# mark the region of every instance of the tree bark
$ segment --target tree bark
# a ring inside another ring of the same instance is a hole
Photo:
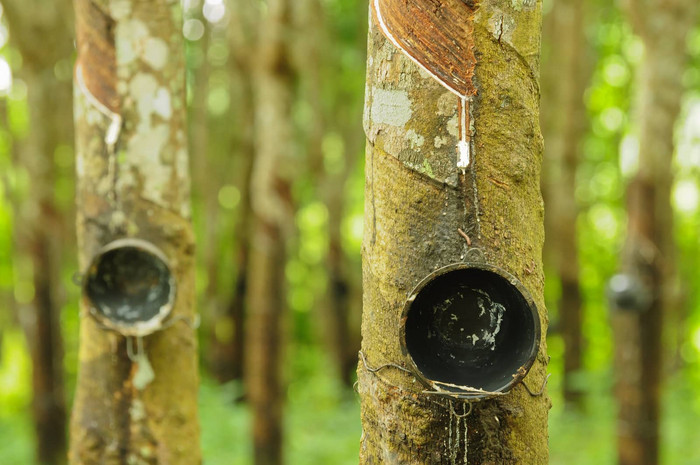
[[[659,463],[659,435],[661,382],[663,361],[662,335],[670,298],[668,290],[673,270],[672,208],[670,198],[672,181],[673,131],[679,112],[683,92],[682,77],[687,57],[685,39],[698,15],[697,1],[689,0],[642,2],[631,0],[626,2],[629,20],[645,45],[645,54],[639,73],[638,95],[636,119],[639,130],[639,169],[628,186],[627,201],[628,223],[626,240],[621,260],[624,272],[640,279],[651,297],[651,304],[640,312],[620,307],[613,315],[613,324],[616,346],[616,396],[619,404],[618,423],[618,460],[621,465],[653,465]]]
[[[54,68],[60,60],[70,60],[73,32],[70,2],[64,1],[49,5],[6,0],[2,2],[11,31],[11,39],[22,55],[24,61],[20,72],[28,87],[29,133],[25,140],[18,141],[18,166],[25,170],[32,184],[27,196],[15,204],[15,230],[17,253],[30,258],[34,297],[20,318],[26,337],[32,361],[32,408],[37,444],[36,456],[39,464],[58,465],[66,463],[66,410],[63,375],[63,345],[60,327],[60,262],[63,227],[62,215],[54,200],[55,171],[54,154],[59,144],[70,144],[73,137],[70,108],[71,96],[71,82],[56,80]],[[53,47],[46,47],[45,37],[54,37]]]
[[[564,344],[564,377],[563,388],[565,402],[574,405],[579,404],[582,400],[580,387],[576,386],[575,377],[583,367],[582,299],[580,290],[578,249],[576,228],[579,209],[575,197],[577,168],[581,153],[582,140],[586,129],[586,113],[583,97],[591,71],[590,60],[586,49],[584,24],[587,11],[583,2],[567,0],[557,0],[551,12],[545,34],[549,39],[549,56],[543,67],[543,117],[545,145],[544,195],[548,212],[545,216],[546,231],[545,256],[555,270],[561,285],[561,292],[558,304],[558,312]]]
[[[261,18],[257,59],[255,127],[256,133],[256,153],[253,169],[251,189],[251,200],[253,212],[253,224],[248,274],[249,289],[245,376],[247,391],[253,414],[253,440],[254,460],[256,465],[277,465],[283,462],[283,409],[285,393],[282,369],[284,342],[283,326],[286,305],[285,280],[286,251],[285,242],[293,217],[291,210],[291,183],[287,177],[289,168],[285,163],[292,139],[291,118],[292,76],[287,45],[290,19],[290,3],[286,0],[269,0],[266,14]]]
[[[194,299],[194,239],[190,223],[189,182],[185,106],[184,55],[181,34],[181,11],[177,1],[107,1],[77,0],[76,6],[78,57],[76,69],[76,98],[78,235],[80,266],[84,271],[101,247],[117,238],[134,237],[149,241],[165,253],[177,284],[177,295],[172,313],[162,330],[144,338],[143,345],[155,377],[147,384],[139,374],[147,367],[143,360],[133,361],[127,353],[127,340],[118,333],[102,329],[90,315],[87,301],[83,299],[83,318],[80,332],[79,373],[71,426],[70,463],[76,465],[129,463],[186,465],[201,464],[197,410],[198,375]]]
[[[365,127],[367,138],[365,224],[363,255],[364,297],[362,350],[364,357],[358,366],[363,428],[360,455],[360,464],[436,464],[453,463],[502,464],[544,464],[548,463],[547,428],[548,396],[532,396],[519,384],[509,394],[474,404],[470,415],[468,405],[426,395],[416,378],[394,366],[407,367],[399,342],[400,317],[408,294],[422,279],[437,268],[465,260],[469,246],[458,230],[462,229],[483,252],[488,262],[503,268],[521,280],[537,302],[544,335],[547,322],[543,301],[544,279],[541,262],[543,235],[543,207],[540,191],[541,137],[539,127],[539,62],[541,2],[484,0],[475,7],[471,39],[476,60],[473,81],[477,93],[470,105],[473,158],[464,176],[457,167],[458,158],[455,147],[459,138],[459,98],[442,87],[383,36],[374,20],[370,20]],[[544,385],[548,361],[544,337],[535,363],[525,381],[535,393]]]

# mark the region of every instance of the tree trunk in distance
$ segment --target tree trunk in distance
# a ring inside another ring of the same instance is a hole
[[[212,69],[208,54],[213,32],[212,26],[203,15],[203,2],[196,2],[192,7],[194,12],[193,17],[203,24],[203,34],[194,46],[198,47],[201,52],[202,59],[194,72],[191,103],[189,107],[189,145],[192,156],[192,198],[201,206],[198,217],[202,230],[201,246],[198,251],[202,259],[206,285],[204,290],[197,298],[197,305],[201,307],[203,346],[207,367],[214,376],[218,378],[218,371],[213,355],[216,337],[216,322],[218,318],[219,300],[218,278],[219,274],[219,236],[217,220],[219,207],[218,196],[220,185],[219,178],[213,161],[215,142],[210,141],[212,121],[209,115],[209,81]]]
[[[328,68],[334,38],[327,29],[324,7],[319,0],[306,0],[296,3],[297,29],[303,34],[297,41],[297,64],[303,84],[304,94],[312,110],[312,120],[308,131],[306,149],[310,176],[317,181],[317,196],[325,205],[328,212],[328,252],[325,260],[328,273],[327,291],[317,304],[320,324],[318,328],[323,342],[332,358],[339,377],[348,388],[353,384],[352,370],[356,367],[358,346],[354,343],[356,338],[352,337],[350,323],[351,283],[347,268],[347,258],[342,246],[341,228],[345,210],[345,189],[347,180],[356,160],[356,152],[349,151],[348,138],[350,131],[342,127],[342,123],[333,120],[333,115],[328,112],[327,107],[332,106],[337,112],[337,106],[342,106],[345,102],[337,101],[330,104],[324,101],[324,78],[333,80],[333,70]],[[344,144],[343,165],[338,172],[330,172],[324,161],[323,144],[326,133],[335,130],[341,132]]]
[[[473,41],[476,66],[473,82],[478,90],[470,105],[473,149],[471,164],[463,177],[457,166],[456,144],[459,138],[459,98],[445,89],[397,49],[382,34],[374,20],[370,20],[365,127],[368,140],[366,165],[365,226],[363,258],[364,301],[362,350],[368,365],[361,360],[358,369],[363,429],[360,464],[421,464],[470,463],[486,465],[521,464],[543,465],[548,462],[547,419],[550,403],[547,395],[532,396],[519,384],[507,395],[474,404],[472,414],[464,416],[470,408],[426,395],[415,377],[385,364],[407,365],[399,343],[400,318],[408,293],[426,276],[437,268],[464,260],[469,246],[457,229],[464,229],[483,252],[488,262],[511,272],[529,290],[539,307],[542,333],[546,334],[547,319],[543,299],[544,276],[542,271],[543,207],[540,191],[541,139],[539,124],[539,65],[541,2],[484,0],[475,7]],[[539,354],[525,381],[535,393],[545,384],[547,365],[546,340],[542,338]],[[467,178],[467,190],[459,180]]]
[[[543,101],[545,148],[544,187],[546,211],[545,220],[546,225],[545,256],[555,270],[561,284],[561,293],[558,305],[559,318],[564,344],[564,398],[568,405],[580,406],[582,390],[575,383],[576,375],[583,367],[582,303],[579,280],[579,265],[576,227],[579,209],[575,198],[576,174],[586,123],[586,112],[583,95],[587,86],[591,70],[589,55],[586,49],[584,24],[587,11],[583,2],[570,0],[556,0],[552,8],[545,33],[549,38],[549,56],[543,67]]]
[[[672,208],[670,198],[672,182],[673,134],[674,125],[679,113],[683,91],[682,78],[686,61],[686,37],[697,18],[698,4],[695,0],[654,1],[649,4],[635,0],[626,0],[627,16],[645,46],[645,55],[639,71],[636,116],[639,133],[639,169],[628,186],[627,199],[628,224],[626,240],[621,259],[623,272],[639,278],[650,295],[648,308],[640,310],[621,308],[614,312],[612,321],[615,338],[616,395],[618,403],[618,464],[623,465],[655,465],[659,463],[659,442],[661,383],[664,351],[662,346],[663,326],[670,299],[668,290],[673,272],[674,252],[672,233]]]
[[[0,360],[3,356],[3,340],[6,329],[10,327],[10,323],[16,319],[17,309],[17,303],[14,294],[13,289],[6,289],[0,293],[0,304],[7,308],[5,312],[0,313]],[[3,202],[8,203],[14,212],[16,208],[14,198],[8,179],[9,179],[7,171],[3,171],[0,175],[0,185],[2,189],[0,193],[3,197]],[[0,103],[0,127],[5,128],[9,128],[7,102],[4,98]],[[2,135],[6,140],[7,150],[11,160],[14,159],[14,151],[15,144],[12,135],[9,130],[5,129]],[[8,263],[15,252],[16,247],[13,243],[10,250],[5,250],[4,254],[8,257]],[[11,230],[12,237],[16,237],[14,224]]]
[[[144,338],[143,346],[154,376],[150,383],[143,381],[147,364],[129,358],[126,339],[115,332],[102,329],[90,315],[84,299],[80,336],[79,373],[71,426],[70,463],[74,465],[117,463],[192,465],[201,464],[197,410],[198,375],[194,299],[194,239],[190,223],[189,182],[185,105],[185,75],[180,3],[160,0],[146,2],[77,0],[76,6],[78,57],[75,75],[78,190],[78,231],[80,267],[83,272],[101,247],[117,238],[135,237],[149,241],[165,253],[178,287],[172,315],[162,330]]]
[[[253,220],[248,272],[248,313],[246,333],[246,360],[244,376],[253,416],[253,448],[255,465],[280,465],[283,461],[283,410],[285,394],[282,366],[285,341],[283,328],[286,304],[285,279],[286,251],[286,238],[293,221],[291,206],[291,187],[285,162],[292,140],[291,118],[292,78],[287,45],[290,19],[290,3],[286,0],[270,0],[266,11],[260,22],[255,88],[256,92],[255,127],[256,152],[251,183],[251,201],[253,212]]]
[[[236,266],[233,294],[226,308],[225,318],[230,322],[233,329],[230,339],[226,341],[219,341],[218,348],[218,373],[221,381],[237,380],[243,378],[245,361],[245,342],[244,331],[246,319],[246,304],[248,297],[249,282],[248,271],[250,264],[252,210],[251,199],[251,189],[254,151],[252,138],[254,130],[252,120],[249,128],[245,129],[239,152],[241,156],[242,176],[240,187],[241,196],[238,220],[235,230],[236,245],[234,253],[234,259]],[[252,98],[240,104],[240,108],[245,110],[245,114],[253,114]],[[249,76],[245,76],[245,87],[249,91],[248,95],[252,96],[253,85]]]
[[[345,193],[347,181],[354,165],[355,155],[346,148],[345,152],[346,162],[342,172],[337,174],[327,174],[324,192],[324,201],[328,209],[328,221],[329,249],[326,261],[329,273],[329,280],[327,293],[329,326],[333,353],[340,378],[347,387],[352,386],[353,382],[352,370],[356,366],[357,354],[359,348],[359,338],[354,337],[350,320],[353,284],[350,277],[347,257],[343,248],[342,239],[342,223],[345,210]]]
[[[245,135],[243,145],[240,150],[243,168],[243,177],[241,185],[241,192],[240,211],[235,231],[236,245],[234,255],[234,259],[236,266],[233,294],[226,308],[225,318],[229,321],[233,329],[230,339],[226,341],[218,341],[217,364],[220,381],[238,380],[243,378],[245,361],[245,340],[244,331],[246,319],[246,303],[248,299],[249,281],[248,272],[250,263],[252,208],[250,196],[254,149],[249,135]],[[240,107],[249,109],[246,114],[253,114],[252,101]],[[252,92],[252,85],[248,77],[246,87]]]
[[[63,376],[63,345],[60,328],[60,306],[58,289],[60,285],[60,215],[53,200],[54,172],[53,153],[60,141],[67,142],[72,135],[70,128],[61,132],[61,122],[47,121],[46,115],[55,115],[64,121],[70,117],[70,106],[71,96],[70,83],[59,83],[52,79],[40,76],[46,74],[44,69],[29,71],[27,77],[31,127],[29,139],[20,147],[20,159],[33,183],[25,205],[20,204],[17,218],[20,235],[17,239],[19,252],[31,257],[34,288],[34,298],[30,306],[32,317],[21,317],[30,350],[32,363],[33,412],[37,441],[37,457],[40,464],[62,464],[66,462],[66,411]]]
[[[254,30],[256,25],[258,7],[251,0],[244,2],[230,2],[231,15],[227,35],[230,50],[229,67],[230,72],[241,88],[238,92],[239,97],[234,103],[236,113],[240,115],[237,129],[230,138],[230,153],[239,158],[237,171],[240,175],[236,181],[241,195],[236,215],[237,219],[233,239],[235,243],[232,259],[235,264],[235,272],[231,283],[233,291],[231,296],[222,309],[222,314],[217,317],[217,325],[223,324],[225,331],[215,331],[211,349],[212,363],[216,377],[221,382],[243,379],[245,356],[245,339],[244,334],[248,288],[248,273],[251,236],[252,209],[251,202],[251,183],[255,145],[254,91],[253,60],[255,55],[257,35]]]
[[[54,154],[59,144],[71,144],[73,137],[71,121],[71,82],[56,79],[54,68],[62,60],[69,60],[72,52],[73,29],[71,4],[67,1],[60,1],[48,6],[38,2],[23,2],[4,0],[2,4],[11,30],[11,39],[22,55],[23,64],[20,72],[28,87],[29,132],[25,140],[19,141],[17,164],[24,169],[32,183],[27,196],[15,204],[15,235],[16,253],[30,258],[34,297],[20,317],[25,334],[32,362],[32,409],[36,438],[36,459],[41,465],[60,465],[66,463],[66,406],[63,376],[63,344],[60,327],[60,262],[64,212],[60,212],[54,200],[55,174]],[[52,47],[46,47],[46,36],[54,37]]]

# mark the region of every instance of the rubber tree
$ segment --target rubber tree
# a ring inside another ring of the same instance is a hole
[[[32,361],[32,410],[37,442],[37,462],[43,464],[64,464],[66,455],[66,409],[63,376],[63,347],[59,319],[61,305],[60,292],[60,260],[63,249],[61,245],[65,228],[64,216],[55,200],[54,189],[56,177],[54,155],[61,145],[70,146],[73,138],[70,104],[72,98],[70,79],[57,79],[55,70],[68,65],[72,51],[73,27],[71,5],[69,1],[53,2],[50,6],[39,2],[24,2],[5,0],[1,3],[10,28],[12,45],[18,48],[23,60],[19,75],[27,85],[27,104],[29,112],[28,132],[27,137],[17,141],[17,165],[33,181],[26,195],[16,195],[14,232],[17,254],[26,256],[31,262],[31,278],[34,288],[34,297],[27,307],[22,309],[20,320],[26,335]],[[52,47],[46,46],[45,37],[54,37]]]
[[[560,283],[561,291],[557,305],[561,332],[564,342],[564,398],[569,403],[575,404],[581,401],[581,389],[576,382],[576,376],[583,367],[582,301],[579,276],[579,263],[576,227],[579,210],[575,195],[577,169],[587,122],[584,95],[591,73],[591,58],[586,46],[585,28],[587,8],[585,3],[573,0],[558,0],[553,3],[543,32],[549,52],[547,59],[543,64],[542,80],[543,84],[543,130],[545,138],[545,161],[543,187],[547,212],[545,216],[546,234],[544,259],[554,271]]]
[[[246,332],[246,356],[244,374],[248,397],[253,415],[253,441],[254,461],[255,465],[276,465],[283,462],[283,410],[286,396],[282,369],[285,340],[283,328],[287,305],[285,288],[286,242],[293,220],[289,159],[292,137],[291,116],[293,76],[289,61],[288,36],[290,29],[290,2],[286,0],[268,0],[266,12],[261,16],[255,73],[255,155],[251,182],[252,232],[248,262],[248,292]]]
[[[93,315],[94,308],[83,297],[80,334],[79,371],[72,418],[69,458],[71,464],[133,463],[146,464],[163,463],[189,465],[201,463],[197,411],[198,374],[194,300],[194,239],[190,222],[188,157],[185,114],[185,75],[180,3],[172,0],[139,1],[123,0],[105,1],[79,0],[75,1],[78,55],[75,73],[75,119],[77,146],[77,226],[81,272],[85,273],[102,247],[116,239],[135,238],[148,241],[160,250],[167,261],[177,289],[172,312],[159,331],[135,341],[101,326]]]
[[[500,0],[427,2],[377,1],[373,5],[370,22],[365,117],[367,139],[364,242],[363,249],[363,340],[358,372],[363,431],[360,454],[361,464],[435,464],[454,463],[503,464],[548,464],[547,420],[550,403],[544,389],[548,359],[543,337],[533,367],[524,379],[534,396],[520,383],[510,393],[470,405],[429,395],[411,372],[400,342],[401,316],[409,293],[427,275],[438,268],[467,259],[472,247],[481,249],[486,261],[508,271],[525,285],[536,301],[544,335],[547,323],[543,300],[544,279],[541,260],[543,237],[543,204],[540,192],[540,175],[543,145],[539,127],[539,60],[541,17],[541,2]],[[377,5],[388,11],[406,4],[415,25],[414,35],[405,35],[403,44],[437,44],[431,58],[439,70],[424,71],[381,32],[377,19]],[[433,76],[466,69],[445,63],[462,60],[472,74],[462,83],[471,93],[466,109],[458,96],[440,84]],[[461,138],[472,148],[468,156],[455,149]],[[435,24],[421,24],[424,17],[442,18]],[[470,118],[460,124],[465,112]]]
[[[639,137],[638,168],[627,189],[627,234],[621,258],[622,273],[610,282],[614,310],[612,322],[615,338],[616,396],[618,403],[618,462],[623,465],[633,464],[650,465],[659,463],[659,442],[660,410],[664,353],[662,339],[664,322],[671,299],[670,289],[674,258],[671,194],[674,144],[674,125],[679,114],[683,90],[682,78],[687,58],[686,36],[698,19],[698,3],[691,0],[657,1],[647,2],[628,0],[625,4],[628,19],[644,45],[644,57],[638,71],[637,98],[635,116]]]
[[[257,2],[250,0],[243,2],[229,0],[229,24],[226,31],[226,36],[231,52],[227,66],[229,72],[232,77],[231,95],[235,95],[232,112],[237,130],[233,131],[228,141],[230,155],[236,159],[236,176],[233,180],[240,191],[240,199],[236,212],[236,223],[232,238],[235,242],[232,258],[235,272],[229,282],[233,290],[227,301],[223,302],[214,318],[213,325],[224,330],[214,331],[212,335],[210,354],[212,368],[215,375],[222,382],[242,379],[244,370],[245,348],[244,332],[248,287],[248,270],[251,235],[252,209],[250,192],[255,148],[255,118],[250,117],[254,111],[254,76],[253,69],[256,57],[257,25],[259,6]]]

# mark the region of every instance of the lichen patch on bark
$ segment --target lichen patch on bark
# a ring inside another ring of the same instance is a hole
[[[145,40],[143,55],[143,60],[155,70],[159,70],[163,69],[167,62],[168,58],[168,47],[164,40],[158,38],[150,37]]]
[[[372,93],[373,97],[369,116],[374,124],[383,124],[403,128],[405,124],[409,121],[412,115],[411,103],[406,92],[399,90],[387,90],[379,88],[375,88]]]
[[[536,0],[511,0],[511,6],[515,11],[520,12],[524,10],[532,10],[536,8],[537,4]]]
[[[386,39],[372,24],[370,30],[370,41],[376,52],[373,60],[368,61],[368,82],[378,83],[366,89],[365,131],[369,142],[390,155],[396,157],[407,166],[438,182],[458,186],[458,180],[456,167],[457,157],[455,149],[459,136],[458,97],[452,92],[446,90],[434,79],[423,71]],[[445,142],[440,144],[424,143],[437,137]]]
[[[115,37],[117,63],[119,67],[118,75],[122,79],[130,71],[124,66],[129,66],[136,60],[143,57],[145,53],[145,47],[149,34],[148,28],[143,21],[125,16],[117,22]]]

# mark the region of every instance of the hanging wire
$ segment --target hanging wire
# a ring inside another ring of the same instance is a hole
[[[469,397],[460,397],[456,395],[449,395],[449,392],[421,391],[421,394],[433,394],[426,396],[425,400],[438,406],[450,412],[455,401],[460,400],[470,404],[482,400],[477,398]],[[377,367],[373,367],[369,365],[363,352],[361,350],[359,354],[365,370],[378,378],[385,384],[397,389],[400,391],[405,391],[405,389],[388,382],[377,373],[387,368],[395,368],[416,377],[415,373],[408,369],[399,365],[392,363],[385,364]],[[433,399],[437,397],[443,398],[447,401],[448,405]],[[359,393],[357,388],[359,384],[359,380],[354,383],[353,388]],[[467,415],[471,413],[473,407],[470,407]]]
[[[393,363],[388,363],[375,368],[374,367],[370,367],[363,352],[359,351],[360,356],[364,366],[367,371],[375,374],[382,370],[386,368],[392,367],[407,373],[415,377],[415,373],[408,369],[397,364]]]
[[[546,376],[546,377],[542,385],[540,390],[537,392],[532,392],[532,391],[523,380],[521,382],[523,386],[529,394],[533,397],[538,397],[543,395],[547,385],[550,377],[551,377],[551,373]]]
[[[493,392],[471,387],[452,384],[435,381],[430,381],[430,385],[434,389],[421,391],[422,394],[430,396],[440,397],[452,400],[461,400],[469,402],[473,402],[483,400],[484,398],[501,396],[507,394],[507,392]],[[409,369],[394,363],[389,363],[376,367],[370,366],[363,352],[361,350],[359,354],[364,366],[365,370],[375,375],[379,372],[387,368],[394,368],[404,372],[416,378],[420,378],[413,371]],[[441,386],[452,389],[443,389]]]

